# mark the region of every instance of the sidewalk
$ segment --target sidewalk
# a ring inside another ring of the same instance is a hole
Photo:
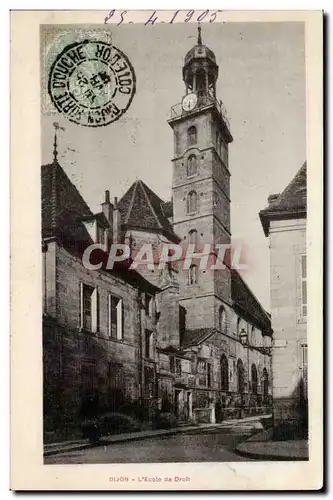
[[[241,455],[250,458],[268,461],[269,460],[273,461],[300,460],[308,460],[308,440],[273,441],[271,438],[271,434],[270,430],[267,430],[249,438],[249,439],[236,447],[236,452]]]
[[[86,439],[69,441],[57,443],[51,443],[44,446],[44,456],[48,456],[60,453],[85,449],[97,446],[104,446],[113,443],[117,443],[135,440],[139,440],[156,437],[171,435],[209,430],[216,428],[240,428],[246,430],[262,430],[263,428],[260,420],[264,418],[270,418],[272,415],[264,415],[262,416],[257,416],[230,420],[215,424],[208,423],[189,426],[184,426],[171,429],[167,429],[155,430],[151,429],[138,432],[118,434],[102,437],[98,444],[92,443]]]

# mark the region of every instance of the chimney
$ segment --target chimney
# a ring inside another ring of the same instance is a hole
[[[110,202],[110,194],[109,190],[106,190],[105,193],[105,201],[101,204],[102,208],[102,210],[109,223],[110,227],[112,227],[113,219],[113,206]]]
[[[280,195],[280,193],[275,193],[277,194],[272,194],[268,196],[268,204],[271,205]]]
[[[118,201],[116,196],[114,199],[113,212],[113,242],[117,243],[121,243],[121,218],[119,208],[118,210],[117,205]]]
[[[109,190],[105,190],[105,201],[101,204],[102,210],[109,224],[109,226],[107,230],[107,247],[111,244],[113,232],[113,206],[110,202],[110,195]]]

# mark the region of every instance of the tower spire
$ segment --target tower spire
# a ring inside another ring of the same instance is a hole
[[[198,41],[197,39],[198,45],[202,45],[201,29],[200,22],[198,25]]]
[[[56,130],[55,128],[54,135],[53,152],[53,161],[56,162],[57,160],[58,153],[57,148],[57,137]]]
[[[57,130],[61,129],[61,130],[65,131],[65,128],[60,126],[58,122],[54,122],[53,125],[54,129],[54,133],[53,152],[53,162],[57,162],[58,151],[57,146],[58,146],[57,141]]]

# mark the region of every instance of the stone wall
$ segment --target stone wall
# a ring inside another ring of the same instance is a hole
[[[44,401],[45,433],[60,435],[64,438],[70,437],[71,433],[79,432],[82,420],[90,411],[116,411],[123,402],[137,400],[140,396],[140,365],[139,361],[141,328],[137,289],[117,277],[104,272],[86,270],[77,258],[71,255],[60,245],[54,243],[49,246],[44,258],[51,264],[47,269],[46,297],[44,302],[46,306],[43,324],[44,390]],[[80,281],[99,290],[99,330],[95,333],[80,329]],[[123,300],[124,325],[123,339],[119,340],[110,337],[108,333],[108,311],[107,296],[109,292]]]
[[[271,297],[272,327],[274,331],[273,372],[273,391],[275,420],[277,424],[281,421],[298,419],[300,402],[304,395],[304,374],[302,370],[302,346],[307,344],[307,331],[306,316],[302,315],[301,298],[301,256],[306,254],[306,220],[298,219],[299,220],[272,221],[270,225],[271,273]]]

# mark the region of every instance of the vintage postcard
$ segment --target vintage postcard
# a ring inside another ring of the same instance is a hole
[[[12,239],[11,442],[11,488],[19,490],[318,490],[323,483],[322,327],[322,178],[323,174],[322,85],[322,13],[318,11],[236,12],[211,10],[113,11],[17,11],[11,12]]]

